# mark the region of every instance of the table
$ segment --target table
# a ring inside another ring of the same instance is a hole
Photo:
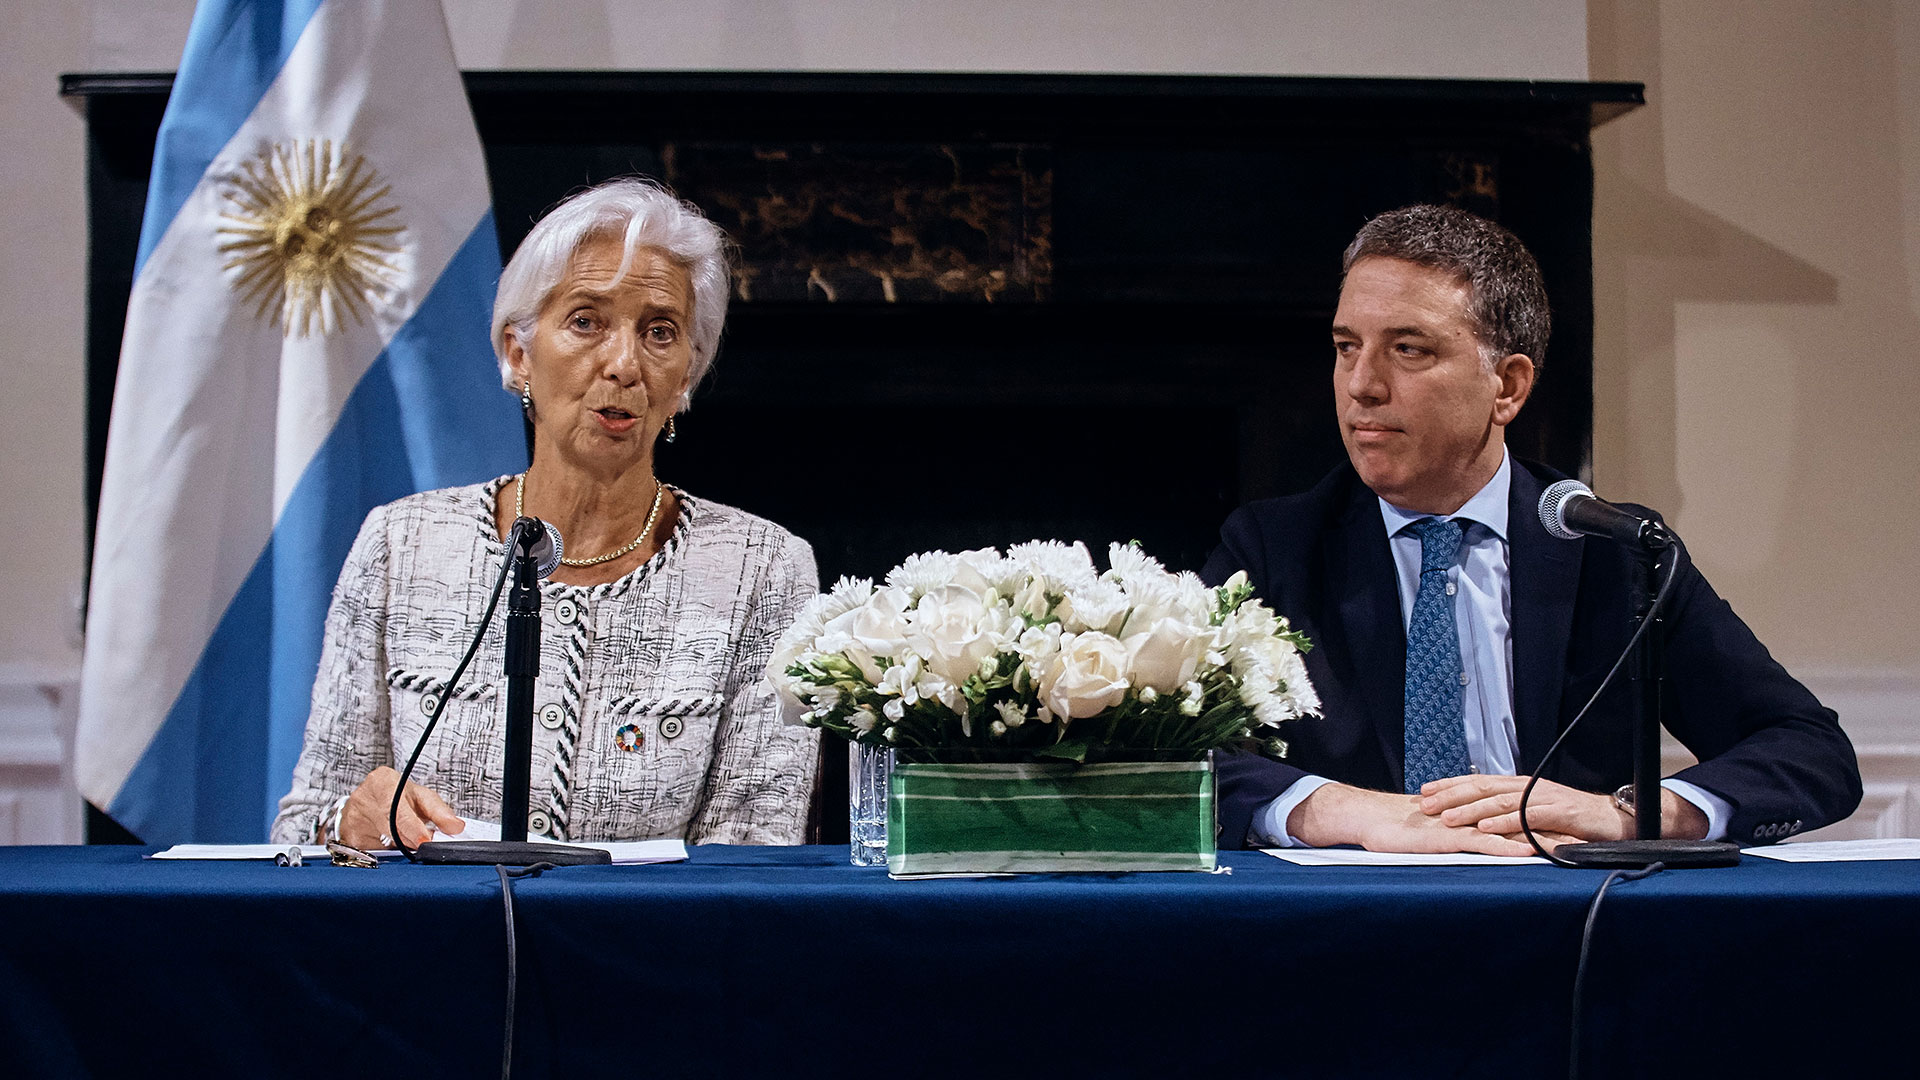
[[[1585,906],[1604,874],[1542,867],[1302,868],[1253,852],[1222,852],[1223,874],[1031,875],[1011,879],[902,881],[846,864],[844,848],[711,847],[676,865],[565,868],[514,883],[519,962],[516,1077],[867,1074],[990,1077],[1033,1075],[1564,1076],[1572,981]],[[0,1055],[6,1075],[481,1076],[498,1074],[505,989],[505,924],[495,870],[386,864],[375,870],[142,860],[147,848],[0,848]],[[1787,865],[1750,857],[1735,869],[1672,871],[1612,888],[1598,920],[1584,1015],[1583,1075],[1866,1075],[1914,1060],[1902,1034],[1920,1002],[1920,862]]]

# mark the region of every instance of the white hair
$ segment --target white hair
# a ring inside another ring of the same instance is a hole
[[[566,276],[576,252],[588,241],[605,237],[622,237],[625,252],[616,279],[625,277],[641,247],[661,249],[688,274],[692,290],[691,358],[688,398],[711,366],[724,325],[731,283],[727,236],[692,204],[679,199],[654,181],[623,177],[588,189],[561,202],[537,223],[518,248],[501,276],[492,315],[492,341],[501,370],[503,388],[519,393],[508,358],[507,331],[510,326],[524,349],[532,340],[539,313]],[[678,407],[683,411],[689,404],[684,396]]]

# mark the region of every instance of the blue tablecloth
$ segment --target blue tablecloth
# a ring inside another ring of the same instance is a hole
[[[1230,874],[1075,875],[899,882],[846,864],[844,848],[761,849],[697,847],[686,864],[567,868],[515,883],[520,975],[516,1076],[898,1074],[903,1076],[1138,1075],[1564,1075],[1572,984],[1584,908],[1603,874],[1547,868],[1299,868],[1258,853],[1222,853]],[[481,1076],[498,1072],[505,989],[505,933],[499,881],[493,869],[386,864],[376,870],[143,860],[144,848],[0,848],[0,1054],[8,1075]],[[1734,869],[1677,871],[1614,886],[1600,915],[1584,1013],[1584,1075],[1847,1075],[1911,1066],[1905,1038],[1920,966],[1920,862],[1789,865],[1750,858]]]

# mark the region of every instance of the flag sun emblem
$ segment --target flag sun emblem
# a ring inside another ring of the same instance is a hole
[[[232,281],[245,300],[256,303],[256,317],[269,318],[288,336],[305,336],[314,329],[324,334],[340,328],[348,315],[359,325],[371,307],[389,292],[400,271],[391,258],[400,252],[394,239],[404,230],[392,220],[398,209],[388,200],[390,189],[363,157],[332,141],[308,139],[266,148],[227,180],[224,192],[232,207],[222,217],[220,252],[228,257],[222,269],[239,274]]]

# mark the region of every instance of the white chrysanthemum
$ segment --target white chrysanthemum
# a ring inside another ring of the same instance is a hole
[[[1178,597],[1178,605],[1195,621],[1202,622],[1209,621],[1217,603],[1214,590],[1206,585],[1200,577],[1190,571],[1183,571],[1173,576],[1172,587]]]
[[[1321,703],[1309,677],[1304,657],[1297,649],[1289,648],[1278,666],[1278,671],[1285,693],[1297,715],[1318,715]]]
[[[1058,615],[1069,632],[1096,631],[1107,633],[1116,629],[1130,607],[1128,595],[1116,582],[1094,580],[1068,590],[1058,609]]]
[[[960,566],[959,558],[941,549],[909,556],[887,575],[886,583],[889,587],[904,590],[915,600],[932,588],[953,583],[956,569]]]
[[[1224,619],[1220,627],[1222,641],[1229,651],[1237,647],[1245,647],[1273,639],[1283,628],[1273,612],[1263,604],[1256,601],[1250,601],[1243,604]]]
[[[1097,576],[1091,556],[1085,545],[1077,541],[1071,545],[1055,541],[1037,540],[1009,547],[1008,558],[1018,564],[1029,574],[1046,580],[1049,592],[1062,592],[1082,587],[1093,582]]]
[[[858,601],[846,603],[840,586],[860,583],[859,579],[843,579],[832,592],[818,594],[808,599],[794,622],[778,641],[769,661],[769,673],[783,672],[803,654],[820,651],[814,645],[823,632],[828,621],[857,605]]]
[[[878,726],[881,718],[868,706],[860,706],[851,713],[848,718],[850,725],[861,735],[869,734]]]
[[[1103,577],[1123,582],[1130,587],[1137,581],[1163,578],[1169,576],[1163,565],[1156,559],[1148,555],[1139,546],[1131,544],[1111,543],[1108,551],[1109,569]]]

